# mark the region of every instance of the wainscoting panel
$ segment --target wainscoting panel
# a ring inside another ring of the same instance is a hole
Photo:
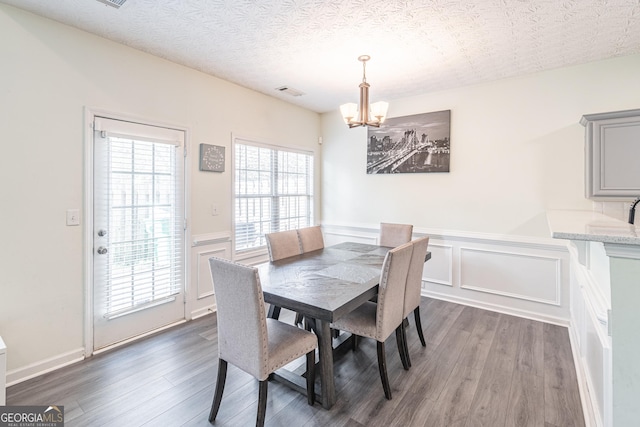
[[[232,250],[230,233],[220,233],[218,234],[212,234],[193,236],[193,241],[190,254],[191,270],[191,278],[187,295],[187,318],[195,319],[216,310],[215,299],[215,291],[210,272],[209,267],[208,259],[213,256],[226,259],[231,259]]]
[[[453,287],[453,246],[440,244],[431,243],[431,238],[427,249],[431,252],[431,259],[426,263],[423,272],[423,282],[427,282],[433,284]]]
[[[214,256],[220,258],[227,258],[227,251],[223,248],[219,248],[212,250],[197,251],[197,274],[195,286],[196,288],[196,298],[199,300],[214,295],[213,282],[211,278],[209,263],[209,258]]]
[[[559,258],[543,257],[506,251],[489,250],[461,247],[460,252],[460,288],[489,293],[559,306],[560,302],[561,274],[561,266]]]
[[[344,227],[334,226],[328,229],[323,226],[323,237],[325,242],[325,246],[329,246],[348,241],[369,244],[377,244],[378,234],[379,236],[379,230],[374,233],[372,233],[370,229],[365,229],[354,227]]]

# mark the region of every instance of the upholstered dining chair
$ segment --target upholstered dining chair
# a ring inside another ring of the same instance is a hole
[[[308,227],[297,229],[298,236],[302,253],[306,253],[311,251],[318,250],[324,248],[324,242],[322,232],[320,226],[311,226],[313,227]]]
[[[306,355],[306,383],[308,404],[313,405],[315,398],[314,390],[315,370],[315,350],[317,346],[317,337],[311,332],[266,317],[264,299],[257,269],[214,257],[210,257],[209,264],[216,294],[217,308],[218,346],[219,361],[216,388],[209,418],[210,422],[214,421],[219,410],[225,384],[228,362],[253,376],[259,380],[258,408],[256,426],[263,426],[266,412],[268,377],[271,373],[298,358]]]
[[[413,248],[411,260],[409,266],[406,282],[403,313],[403,318],[407,318],[411,312],[413,312],[417,331],[421,342],[422,346],[426,348],[426,344],[421,323],[420,314],[421,291],[422,285],[422,276],[429,240],[429,236],[424,236],[411,241]],[[406,332],[404,326],[401,330],[403,337],[403,344],[405,348],[405,353],[407,365],[411,366],[410,356],[406,342]]]
[[[322,232],[320,226],[312,226],[303,228],[297,229],[298,236],[301,252],[305,253],[325,248],[324,247],[324,242]],[[296,313],[294,324],[302,324],[303,320],[303,316],[299,313]]]
[[[379,371],[386,399],[393,399],[388,379],[386,367],[385,342],[392,332],[396,331],[396,337],[401,358],[404,351],[401,341],[400,327],[403,321],[404,293],[413,247],[412,243],[407,243],[391,250],[386,254],[381,271],[377,304],[369,301],[360,306],[348,314],[332,323],[333,328],[352,333],[354,340],[359,336],[371,338],[377,340],[377,354]]]
[[[379,246],[396,247],[409,242],[412,237],[413,225],[407,224],[384,223],[380,223],[380,227]]]
[[[265,234],[265,235],[270,261],[277,261],[281,259],[301,254],[302,253],[297,230],[288,230],[286,231],[276,232]]]
[[[269,257],[269,260],[272,262],[293,256],[301,254],[302,252],[297,230],[290,230],[265,234]],[[271,304],[269,311],[269,318],[278,319],[282,308],[272,305]],[[296,315],[295,325],[298,323],[298,315]]]

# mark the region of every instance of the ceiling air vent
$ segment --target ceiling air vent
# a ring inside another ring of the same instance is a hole
[[[286,93],[292,96],[300,96],[304,94],[305,93],[301,91],[287,86],[282,86],[275,89],[281,92]]]
[[[99,2],[113,7],[117,9],[121,7],[126,1],[127,0],[96,0]]]

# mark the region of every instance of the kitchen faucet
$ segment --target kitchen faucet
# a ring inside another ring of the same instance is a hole
[[[635,210],[636,206],[640,201],[640,197],[638,197],[633,203],[631,206],[629,213],[629,218],[628,222],[631,224],[634,224]]]

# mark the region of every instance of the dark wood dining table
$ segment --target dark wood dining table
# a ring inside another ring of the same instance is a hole
[[[329,409],[334,405],[336,398],[334,375],[332,336],[330,324],[378,294],[377,293],[381,269],[386,253],[392,248],[369,244],[346,242],[314,251],[258,266],[265,302],[277,307],[289,309],[302,314],[318,338],[320,390],[319,397],[323,407]],[[281,375],[280,379],[297,389],[304,391],[303,387],[297,384],[292,376]],[[431,257],[429,252],[425,261]],[[269,315],[275,315],[272,310]]]

